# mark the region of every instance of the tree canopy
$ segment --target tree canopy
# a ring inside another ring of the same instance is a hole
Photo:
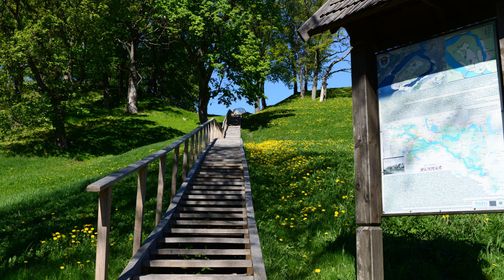
[[[198,112],[201,123],[208,119],[208,103],[213,97],[228,105],[237,99],[244,98],[258,109],[266,107],[265,81],[281,81],[304,96],[310,80],[316,96],[319,77],[323,83],[335,72],[331,69],[345,51],[335,52],[336,46],[348,49],[348,38],[341,34],[318,36],[304,43],[295,32],[301,23],[323,3],[319,0],[247,0],[243,1],[225,0],[153,0],[137,2],[128,2],[116,0],[68,0],[62,1],[8,0],[0,2],[0,132],[1,138],[16,137],[33,129],[44,127],[51,131],[51,141],[63,150],[67,147],[66,130],[70,111],[79,104],[79,100],[91,94],[99,94],[102,100],[96,105],[110,109],[122,106],[127,113],[134,114],[143,109],[138,101],[155,99]]]

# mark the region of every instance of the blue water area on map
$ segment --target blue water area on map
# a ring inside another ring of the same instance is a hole
[[[424,77],[431,74],[435,71],[435,65],[425,53],[426,51],[422,45],[420,49],[405,56],[394,68],[390,75],[386,76],[379,85],[379,93],[380,97],[387,97],[393,94],[395,91],[392,87],[395,81],[397,74],[409,63],[413,60],[419,58],[428,62],[429,64],[429,69],[423,73],[422,73],[414,80],[410,83],[405,86],[412,87],[419,81]]]
[[[418,43],[419,49],[408,54],[401,59],[395,66],[390,74],[384,77],[378,86],[380,97],[390,97],[396,90],[391,87],[396,82],[397,74],[414,59],[421,59],[429,64],[429,69],[415,77],[413,81],[404,86],[413,87],[426,76],[430,75],[445,68],[452,69],[458,71],[466,78],[470,78],[485,74],[489,74],[492,73],[487,70],[483,73],[474,72],[469,70],[465,65],[458,61],[448,52],[447,48],[454,45],[464,37],[471,37],[481,52],[482,56],[482,63],[490,59],[488,56],[483,43],[479,37],[470,31],[449,37],[444,40],[444,61],[437,62],[432,60],[425,46],[426,43]],[[446,64],[445,66],[435,64]]]
[[[467,169],[474,172],[480,176],[484,176],[487,174],[481,164],[480,154],[478,150],[479,145],[474,145],[474,149],[469,156],[465,156],[461,153],[454,150],[452,147],[457,147],[459,141],[468,134],[469,134],[473,140],[481,139],[482,128],[476,124],[472,124],[462,129],[455,133],[448,133],[442,134],[435,140],[428,140],[418,136],[416,129],[416,125],[410,125],[412,124],[401,127],[403,132],[398,135],[400,137],[404,137],[413,141],[414,145],[407,153],[413,156],[415,156],[426,151],[431,150],[437,151],[441,149],[448,153],[454,158],[462,162]],[[427,119],[425,122],[426,127],[432,132],[438,134],[442,132],[437,125],[430,125]]]

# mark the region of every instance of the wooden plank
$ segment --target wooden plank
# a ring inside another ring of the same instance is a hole
[[[198,185],[194,185],[190,188],[193,190],[227,190],[244,191],[245,189],[245,188],[241,186],[212,186]]]
[[[142,234],[143,220],[145,197],[146,191],[147,171],[147,167],[141,168],[138,173],[137,184],[136,210],[135,215],[135,220],[133,241],[132,254],[134,256],[140,247],[142,242]]]
[[[241,186],[243,185],[243,181],[241,180],[234,181],[230,180],[208,180],[200,179],[196,178],[193,183],[193,184],[202,185],[202,184],[210,186]]]
[[[222,238],[218,237],[167,237],[163,239],[164,243],[193,243],[198,244],[196,243],[223,244],[244,244],[248,243],[248,240],[243,238],[232,238],[226,237]]]
[[[184,143],[183,156],[182,173],[182,177],[183,181],[186,181],[187,177],[188,164],[189,156],[188,152],[189,154],[188,148],[189,142],[187,139]]]
[[[356,207],[356,221],[358,225],[363,225],[380,224],[382,211],[381,194],[381,169],[380,146],[380,136],[377,93],[375,89],[377,85],[376,78],[376,61],[373,51],[365,47],[356,45],[352,51],[352,82],[354,141],[355,145],[354,158],[355,165]]]
[[[383,248],[382,231],[380,227],[375,226],[357,227],[356,241],[358,242],[356,244],[357,280],[366,280],[370,279],[377,280],[384,280],[383,259]]]
[[[246,249],[159,249],[155,251],[155,255],[193,255],[214,256],[237,256],[250,255],[250,250]]]
[[[239,212],[243,211],[243,208],[220,207],[219,207],[180,207],[180,211],[187,212]]]
[[[261,248],[259,236],[255,219],[255,214],[253,206],[253,200],[251,188],[251,184],[247,160],[246,162],[245,152],[242,145],[241,150],[242,161],[244,172],[244,184],[246,191],[245,197],[246,203],[246,213],[248,229],[249,246],[251,251],[251,255],[250,257],[253,263],[253,269],[254,279],[259,280],[266,280],[267,278],[266,271]]]
[[[181,202],[181,205],[186,205],[203,206],[207,205],[216,206],[242,206],[244,203],[241,201],[214,201],[216,200],[199,201],[189,200],[185,200]]]
[[[187,199],[191,199],[208,200],[239,200],[243,199],[243,196],[233,195],[193,195],[189,194],[188,196],[187,194]]]
[[[255,278],[252,276],[234,274],[232,275],[226,274],[202,274],[198,275],[180,274],[150,274],[148,275],[140,276],[140,280],[185,280],[183,279],[192,280],[248,280],[252,280]]]
[[[236,221],[216,220],[175,220],[171,222],[174,225],[195,226],[234,226],[243,226],[247,224],[245,221]]]
[[[191,190],[190,194],[197,195],[195,194],[210,195],[240,195],[244,194],[244,191],[239,191],[241,190],[235,191],[229,191],[211,190]]]
[[[244,217],[243,213],[179,213],[178,216],[179,217],[183,219],[191,218],[208,219],[206,218],[219,219],[237,219],[242,218]]]
[[[159,158],[158,183],[157,193],[156,200],[156,210],[155,223],[155,227],[160,221],[162,216],[163,200],[164,189],[165,181],[166,158],[166,155]]]
[[[109,277],[107,273],[109,254],[109,243],[110,221],[111,212],[112,196],[112,188],[107,188],[100,192],[98,203],[98,210],[97,233],[98,231],[97,240],[96,260],[95,267],[95,280],[105,280]]]
[[[252,264],[250,260],[164,260],[161,259],[157,260],[150,260],[150,267],[156,267],[160,268],[167,267],[200,268],[229,268],[250,267]]]
[[[246,233],[246,229],[223,229],[211,228],[213,229],[207,228],[172,228],[170,232],[174,234],[203,235],[242,235]]]
[[[179,147],[176,147],[174,150],[174,154],[172,168],[171,187],[171,197],[175,196],[177,185],[178,165],[179,163]]]

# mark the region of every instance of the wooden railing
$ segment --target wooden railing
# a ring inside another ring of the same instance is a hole
[[[107,279],[107,272],[109,252],[109,236],[111,215],[112,195],[112,186],[127,176],[137,172],[137,186],[136,207],[133,242],[133,256],[140,247],[142,242],[142,228],[144,212],[144,205],[146,192],[147,170],[149,164],[159,160],[159,166],[157,190],[155,224],[159,224],[163,213],[163,198],[165,182],[166,157],[169,152],[174,151],[173,156],[173,162],[171,178],[171,198],[175,195],[177,187],[177,178],[181,147],[183,144],[182,173],[182,177],[185,182],[187,173],[205,148],[213,139],[223,137],[223,130],[213,118],[195,129],[167,147],[144,158],[87,186],[87,192],[99,192],[98,207],[97,238],[96,265],[95,280],[103,280]]]

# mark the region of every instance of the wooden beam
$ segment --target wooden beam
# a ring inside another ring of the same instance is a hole
[[[381,170],[380,147],[380,137],[378,107],[378,98],[376,88],[376,64],[375,57],[372,50],[356,46],[352,51],[352,80],[354,141],[355,145],[354,158],[355,163],[356,209],[356,219],[357,225],[377,225],[381,223],[382,206],[381,197]]]
[[[133,242],[132,255],[134,256],[140,247],[142,242],[142,234],[143,220],[145,197],[146,191],[147,171],[147,167],[143,167],[145,168],[140,169],[138,173],[138,181],[137,190],[136,207],[135,220]]]
[[[166,155],[165,155],[161,157],[160,156],[159,163],[158,180],[158,184],[156,202],[156,211],[155,222],[155,226],[158,225],[161,219],[162,215],[163,199],[164,191],[165,179],[166,159]],[[178,146],[176,149],[178,150]]]
[[[172,172],[171,191],[171,197],[174,197],[176,192],[177,182],[178,169],[179,161],[179,147],[177,147],[174,151],[174,155],[172,168]]]
[[[112,195],[112,188],[108,188],[100,192],[99,196],[98,205],[97,241],[96,259],[95,270],[95,280],[106,280],[108,277],[107,270],[108,266],[109,250],[109,239],[111,211]]]
[[[382,228],[375,226],[370,227],[358,227],[356,236],[357,238],[356,251],[357,259],[356,257],[357,265],[357,280],[384,280],[383,267],[383,251]]]
[[[356,235],[356,246],[357,280],[380,280],[384,278],[383,265],[383,250],[382,235],[380,227],[382,210],[381,191],[381,173],[380,140],[377,87],[376,60],[373,49],[363,45],[355,44],[352,51],[353,115],[354,137],[355,149],[354,153],[356,198],[356,220],[358,227]]]

